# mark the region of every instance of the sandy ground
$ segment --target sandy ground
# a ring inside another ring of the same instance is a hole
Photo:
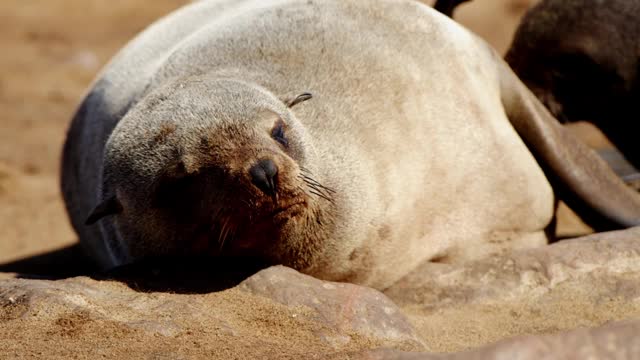
[[[0,106],[2,113],[0,124],[0,263],[73,243],[76,238],[67,220],[58,187],[58,172],[60,152],[68,123],[85,90],[101,66],[131,37],[156,18],[187,2],[175,0],[155,0],[151,2],[139,0],[90,1],[50,0],[25,1],[21,0],[2,0],[0,4],[0,43],[4,46],[0,56]]]

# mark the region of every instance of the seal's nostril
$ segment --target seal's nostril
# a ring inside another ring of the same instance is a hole
[[[277,177],[278,169],[275,163],[269,159],[261,160],[250,168],[249,173],[253,184],[266,194],[275,198],[277,191]]]

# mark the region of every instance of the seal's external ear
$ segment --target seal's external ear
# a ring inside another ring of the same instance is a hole
[[[307,92],[305,92],[298,95],[294,98],[286,101],[286,105],[290,108],[294,106],[299,103],[303,102],[312,98],[312,94]]]
[[[122,207],[115,195],[108,198],[95,207],[94,209],[85,221],[85,225],[91,225],[106,216],[116,214],[122,212]]]

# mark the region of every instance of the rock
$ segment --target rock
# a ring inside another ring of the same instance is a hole
[[[84,276],[57,281],[11,278],[0,280],[0,350],[11,358],[27,356],[68,357],[75,353],[90,354],[98,348],[103,356],[118,358],[194,357],[219,358],[318,358],[331,354],[383,346],[406,350],[421,350],[425,349],[398,308],[379,292],[358,286],[320,281],[283,267],[274,267],[258,273],[235,288],[207,294],[179,294],[167,292],[139,292],[118,281],[98,281]]]
[[[640,320],[621,322],[593,329],[580,329],[555,335],[521,337],[507,340],[479,349],[462,353],[443,355],[437,355],[425,353],[411,353],[385,349],[372,351],[366,351],[350,356],[354,360],[437,360],[475,360],[508,359],[531,360],[543,359],[547,360],[578,359],[604,360],[623,359],[640,359]]]
[[[254,294],[263,296],[290,307],[304,306],[313,310],[316,314],[315,319],[330,328],[335,329],[344,334],[356,334],[380,341],[397,343],[401,346],[412,348],[424,348],[424,344],[417,336],[411,325],[398,307],[379,291],[366,287],[345,283],[328,282],[319,280],[283,266],[275,266],[259,272],[239,285],[239,289]],[[338,342],[349,341],[348,337],[336,339]]]
[[[148,358],[325,359],[466,359],[609,358],[637,358],[640,354],[640,227],[623,231],[598,234],[545,247],[514,252],[462,264],[427,263],[383,293],[360,286],[318,280],[281,266],[264,269],[238,281],[222,281],[220,286],[202,286],[242,272],[228,271],[203,273],[204,267],[182,264],[166,269],[151,267],[151,275],[145,272],[121,273],[118,281],[78,277],[55,281],[0,276],[0,346],[2,357],[78,358]]]
[[[592,327],[599,326],[609,321],[640,317],[640,226],[629,230],[597,234],[572,240],[562,241],[546,247],[524,250],[462,264],[426,264],[384,292],[404,310],[431,350],[442,351],[457,351],[480,346],[512,336],[524,334],[547,334],[579,327]]]

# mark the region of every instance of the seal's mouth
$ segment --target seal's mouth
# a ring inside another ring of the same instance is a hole
[[[280,202],[276,207],[269,209],[260,214],[254,212],[252,221],[250,217],[231,216],[217,220],[215,225],[202,235],[201,241],[204,242],[204,247],[213,248],[215,254],[221,253],[224,247],[231,254],[242,256],[249,255],[261,256],[264,250],[272,245],[279,237],[281,232],[285,231],[289,223],[304,214],[308,207],[308,202],[304,199],[297,198],[287,202]]]
[[[271,214],[271,218],[277,222],[284,222],[289,220],[303,213],[307,206],[307,202],[303,200],[295,202],[282,206],[280,206],[274,210]]]

